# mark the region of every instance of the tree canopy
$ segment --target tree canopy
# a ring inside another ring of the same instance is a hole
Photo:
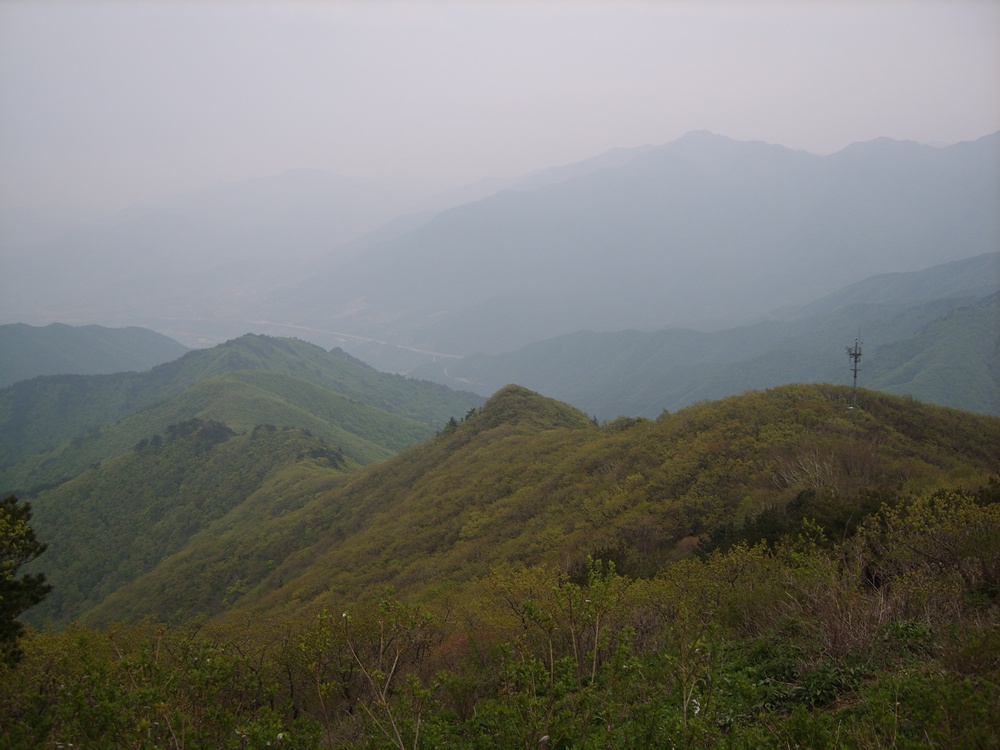
[[[29,525],[31,515],[30,504],[21,502],[12,494],[0,501],[0,659],[8,663],[16,661],[20,655],[18,640],[23,632],[23,625],[16,619],[30,607],[40,602],[51,588],[45,581],[44,574],[39,573],[17,576],[18,570],[24,565],[39,556],[45,549],[45,545],[37,540],[34,529]]]

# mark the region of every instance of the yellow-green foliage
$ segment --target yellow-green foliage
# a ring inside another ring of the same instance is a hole
[[[35,527],[49,545],[45,558],[36,563],[54,584],[54,593],[32,615],[40,621],[50,617],[59,622],[77,617],[126,584],[159,566],[166,558],[190,544],[235,510],[245,507],[270,480],[295,467],[307,464],[311,477],[337,475],[354,466],[342,453],[294,429],[260,427],[240,436],[221,423],[193,420],[172,426],[165,433],[139,443],[133,451],[34,498]],[[205,580],[177,579],[177,586],[197,588],[206,584]],[[207,612],[222,605],[202,599]],[[271,503],[271,513],[281,513],[282,503]]]
[[[614,561],[622,574],[648,578],[672,560],[686,556],[715,529],[735,524],[738,529],[794,502],[801,515],[786,521],[780,533],[795,532],[802,517],[818,511],[830,534],[845,535],[886,496],[899,496],[957,486],[976,487],[1000,469],[1000,421],[866,392],[864,410],[848,410],[849,391],[831,386],[791,386],[695,406],[657,420],[620,420],[600,428],[580,412],[514,386],[501,390],[484,406],[428,442],[342,480],[304,464],[278,474],[175,555],[107,600],[92,616],[99,621],[148,613],[173,620],[200,612],[239,617],[243,611],[307,615],[385,585],[429,602],[462,599],[496,566],[512,564],[556,566],[584,578],[588,555]]]
[[[197,628],[138,623],[91,630],[74,624],[63,632],[29,633],[17,668],[0,668],[0,713],[6,718],[1,747],[73,745],[111,747],[447,747],[730,747],[747,748],[994,747],[1000,728],[1000,594],[996,578],[1000,547],[981,544],[995,536],[998,487],[994,483],[975,494],[945,491],[921,494],[863,520],[858,535],[831,545],[814,525],[774,546],[745,544],[668,564],[653,578],[622,576],[611,563],[589,559],[579,577],[558,566],[509,563],[495,567],[464,597],[424,606],[379,587],[310,616],[273,610],[268,617],[233,617]]]

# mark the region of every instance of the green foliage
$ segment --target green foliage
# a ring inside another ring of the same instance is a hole
[[[865,525],[862,541],[870,557],[869,576],[883,586],[903,579],[910,596],[905,605],[925,618],[963,609],[980,600],[993,606],[1000,602],[1000,502],[982,503],[980,497],[963,492],[939,491],[896,507],[886,506]]]
[[[1000,294],[995,294],[975,304],[954,309],[930,323],[911,338],[892,343],[878,352],[878,368],[870,385],[889,393],[910,395],[915,398],[943,405],[989,414],[1000,414],[1000,389],[998,383],[1000,356]]]
[[[927,741],[969,747],[996,735],[995,705],[1000,682],[997,583],[999,421],[868,393],[866,409],[849,411],[847,389],[794,385],[602,429],[578,411],[518,388],[506,389],[444,433],[381,464],[344,474],[347,459],[327,445],[298,431],[263,426],[241,435],[218,423],[184,422],[77,480],[50,519],[54,531],[117,524],[102,552],[114,559],[114,576],[143,560],[127,582],[110,583],[88,614],[89,622],[140,621],[145,614],[167,623],[159,650],[153,626],[137,624],[30,634],[24,661],[0,679],[1,709],[17,719],[17,743],[143,744],[130,727],[149,728],[152,744],[226,745],[255,725],[274,733],[294,730],[330,747],[538,747],[659,747],[916,746]],[[727,524],[741,533],[698,556],[690,554],[707,531]],[[84,647],[68,647],[67,633],[89,633]],[[39,523],[44,501],[60,497],[56,489],[36,499]],[[56,591],[91,573],[81,566]],[[182,624],[196,620],[205,626],[194,635]],[[218,674],[200,661],[221,659]]]
[[[188,420],[137,444],[136,450],[35,498],[36,524],[51,546],[44,566],[55,589],[49,600],[30,615],[36,623],[49,618],[60,624],[81,615],[110,594],[153,569],[187,545],[203,530],[224,518],[255,494],[269,479],[301,463],[328,476],[351,466],[343,454],[300,432],[286,429],[260,428],[239,436],[222,423]],[[214,601],[199,601],[211,611],[223,605],[223,594]],[[247,572],[234,569],[225,585],[229,587]],[[193,594],[198,589],[187,580],[174,583]],[[168,599],[166,590],[160,592],[159,601]]]
[[[40,555],[47,546],[38,541],[34,530],[30,524],[31,508],[29,503],[20,503],[15,496],[11,495],[0,501],[0,662],[13,663],[21,656],[18,641],[24,628],[16,619],[28,609],[42,601],[51,588],[41,574],[25,574],[18,577],[18,570]]]
[[[363,747],[764,747],[992,747],[1000,729],[995,709],[1000,693],[1000,607],[972,594],[980,583],[935,566],[921,568],[919,577],[896,575],[873,587],[861,563],[876,552],[887,571],[913,567],[908,545],[876,546],[890,517],[894,539],[947,528],[949,511],[960,510],[961,523],[975,526],[997,506],[968,497],[922,495],[866,520],[856,538],[828,543],[814,524],[800,539],[769,545],[743,545],[670,564],[654,579],[631,579],[602,561],[588,560],[586,581],[576,583],[557,567],[509,565],[494,569],[478,588],[479,595],[434,611],[381,590],[305,620],[221,623],[193,632],[148,624],[117,625],[102,633],[74,625],[62,632],[28,634],[24,660],[0,679],[0,710],[10,719],[6,747],[29,747],[59,742],[111,746],[259,747],[279,737],[290,746]],[[931,582],[950,588],[963,607],[915,611],[909,604]],[[954,547],[958,569],[979,568],[982,551],[961,545]]]
[[[138,625],[101,632],[73,626],[61,633],[30,636],[25,645],[25,659],[16,671],[6,674],[0,684],[0,711],[5,717],[5,731],[0,746],[10,748],[58,746],[162,748],[166,747],[211,748],[317,747],[320,729],[315,721],[294,715],[267,655],[259,647],[236,638],[214,639],[150,625]]]
[[[453,413],[462,413],[483,401],[480,397],[447,389],[442,386],[378,372],[359,363],[298,340],[247,335],[211,349],[194,351],[144,373],[85,376],[49,376],[20,382],[0,391],[0,466],[5,473],[0,479],[4,485],[27,488],[64,481],[94,462],[118,455],[139,441],[165,429],[167,425],[192,418],[217,419],[241,430],[266,422],[314,430],[366,460],[382,460],[402,447],[432,436],[434,428]],[[131,417],[131,421],[120,431],[112,426]],[[44,452],[43,466],[30,458]],[[14,466],[26,460],[30,464],[12,471]]]
[[[826,547],[852,537],[865,514],[918,493],[963,483],[982,483],[1000,468],[1000,457],[989,447],[1000,443],[998,421],[869,393],[869,411],[848,411],[849,390],[830,387],[793,386],[697,406],[653,421],[641,420],[624,429],[601,429],[582,413],[518,388],[505,389],[442,435],[347,479],[336,475],[337,465],[305,459],[331,449],[315,444],[292,449],[299,439],[280,431],[252,450],[241,435],[218,447],[216,458],[201,479],[181,480],[190,453],[177,454],[175,469],[155,468],[154,455],[139,451],[133,463],[111,463],[44,497],[112,497],[135,476],[159,477],[123,504],[167,503],[177,520],[186,514],[198,535],[164,535],[178,543],[168,549],[158,542],[160,532],[135,534],[127,558],[152,543],[155,553],[125,581],[116,573],[91,601],[61,585],[54,598],[74,596],[100,620],[151,615],[173,621],[204,612],[214,616],[244,608],[310,614],[383,585],[420,598],[458,596],[494,568],[510,563],[564,567],[578,584],[588,581],[587,556],[613,561],[619,574],[646,579],[696,547],[795,538],[810,521],[824,531]],[[193,509],[176,489],[182,481],[213,500]],[[797,472],[803,466],[830,466],[818,474]],[[280,467],[269,461],[302,455]],[[718,531],[730,528],[728,541]]]

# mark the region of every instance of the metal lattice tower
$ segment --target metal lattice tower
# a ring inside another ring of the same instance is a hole
[[[851,403],[851,408],[857,408],[857,384],[858,374],[860,367],[859,362],[862,355],[862,347],[860,339],[860,329],[853,347],[847,347],[846,352],[851,360],[851,368],[853,375],[853,385]]]

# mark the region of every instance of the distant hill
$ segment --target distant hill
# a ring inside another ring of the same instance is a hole
[[[919,271],[873,277],[804,307],[782,311],[772,319],[749,326],[713,332],[676,329],[653,332],[628,331],[609,333],[581,332],[531,344],[507,354],[475,355],[416,368],[415,375],[488,395],[506,383],[517,382],[570,403],[604,420],[623,415],[654,417],[663,409],[674,410],[704,399],[720,398],[746,390],[796,382],[850,382],[849,362],[843,352],[860,329],[864,345],[861,383],[877,389],[981,413],[1000,414],[1000,369],[996,366],[1000,325],[996,294],[1000,287],[1000,254],[992,253]]]
[[[209,518],[188,541],[132,578],[94,593],[79,591],[80,615],[93,622],[153,616],[173,621],[200,615],[260,618],[280,612],[283,619],[336,606],[387,585],[402,595],[424,599],[458,597],[496,566],[512,563],[557,565],[569,571],[584,565],[587,554],[615,560],[625,574],[647,576],[688,551],[697,537],[813,494],[825,504],[814,509],[834,533],[863,507],[877,509],[879,492],[924,492],[953,485],[979,486],[1000,469],[1000,421],[864,390],[863,409],[851,411],[849,387],[794,385],[700,404],[656,420],[622,419],[599,428],[580,411],[517,386],[504,387],[482,407],[433,438],[390,460],[341,477],[326,458],[314,463],[307,448],[290,451],[301,458],[261,482],[255,491]],[[127,499],[129,474],[162,482],[148,467],[157,455],[148,445],[36,497],[39,536],[57,548],[74,528],[94,528],[106,507],[129,507],[148,536],[146,517],[162,517]],[[176,467],[192,489],[156,508],[192,500],[201,481],[240,473],[219,462],[206,474],[198,466],[239,457],[234,440],[210,431],[216,446]],[[75,504],[73,524],[57,522],[67,504]],[[155,450],[166,451],[175,439],[165,435]],[[79,505],[82,497],[99,497],[100,506]],[[199,452],[183,441],[176,447],[193,457]],[[286,432],[288,441],[302,441],[298,433]]]
[[[834,312],[852,305],[909,305],[949,298],[975,300],[990,296],[1000,290],[1000,252],[991,252],[914,271],[876,275],[847,286],[829,295],[800,307],[776,311],[771,314],[779,319],[796,319]]]
[[[0,485],[23,491],[67,479],[92,464],[120,454],[138,441],[165,429],[168,425],[193,418],[214,419],[242,432],[262,423],[308,429],[333,443],[359,464],[387,458],[406,445],[428,438],[448,421],[482,402],[482,397],[450,390],[440,385],[378,372],[341,352],[329,352],[303,341],[248,335],[210,349],[193,351],[144,373],[83,376],[51,376],[22,381],[0,391]]]
[[[641,150],[610,165],[533,189],[509,190],[442,213],[409,232],[376,245],[335,269],[326,269],[274,296],[268,306],[269,319],[307,321],[305,325],[448,354],[496,353],[581,329],[606,330],[690,327],[708,330],[743,324],[778,307],[800,305],[877,274],[907,272],[996,251],[1000,236],[995,207],[1000,204],[1000,133],[942,149],[883,139],[853,146],[831,156],[817,156],[768,144],[739,142],[707,133],[693,133],[667,145]]]
[[[136,327],[113,329],[95,325],[75,326],[56,323],[42,327],[16,324],[0,325],[0,388],[15,382],[41,375],[72,374],[88,375],[132,371],[143,371],[177,358],[187,351],[187,347],[163,335],[150,330]]]
[[[909,395],[918,399],[1000,416],[1000,292],[978,303],[957,308],[928,324],[912,337],[877,348],[874,370],[869,382],[875,387],[888,392]]]

